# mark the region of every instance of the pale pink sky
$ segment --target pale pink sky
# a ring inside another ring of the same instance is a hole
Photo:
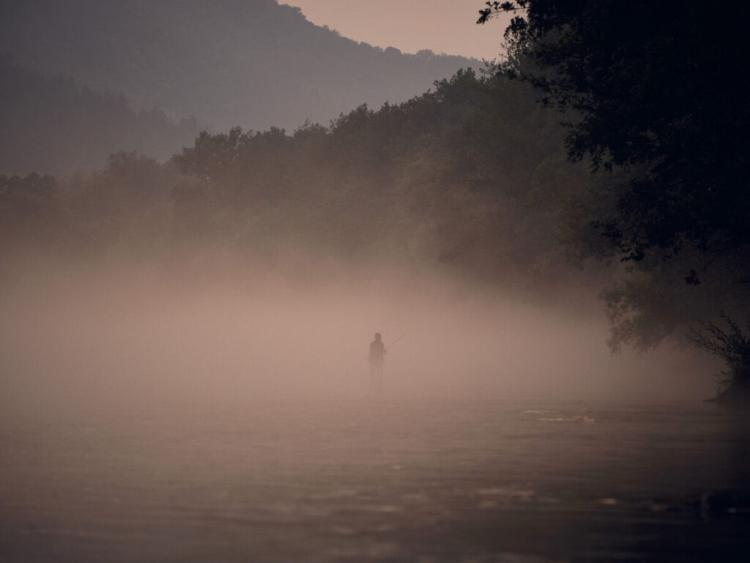
[[[300,7],[309,20],[319,25],[326,25],[347,37],[382,47],[392,46],[411,53],[424,49],[479,58],[493,59],[500,51],[505,22],[498,20],[482,26],[475,24],[479,10],[484,4],[484,0],[278,0],[282,3]]]

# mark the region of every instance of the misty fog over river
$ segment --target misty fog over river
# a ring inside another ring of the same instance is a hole
[[[157,276],[152,270],[52,276],[6,290],[2,304],[3,406],[0,439],[0,552],[10,561],[361,561],[365,560],[500,561],[612,560],[699,561],[717,540],[728,557],[741,545],[749,530],[747,520],[709,507],[710,496],[747,487],[748,465],[742,419],[698,400],[711,389],[697,384],[676,394],[674,377],[687,377],[690,364],[673,352],[645,363],[639,356],[611,357],[600,337],[602,318],[562,307],[555,311],[448,278],[373,274],[299,283],[274,275],[231,275],[223,282]],[[367,397],[366,348],[374,330],[382,330],[388,348],[384,398]]]

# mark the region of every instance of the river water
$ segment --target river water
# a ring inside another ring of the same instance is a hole
[[[235,561],[711,561],[750,560],[750,460],[745,422],[709,404],[636,406],[611,404],[480,401],[359,401],[321,402],[260,401],[228,406],[188,405],[166,409],[148,407],[67,413],[3,413],[0,440],[0,562],[64,561],[230,562]]]

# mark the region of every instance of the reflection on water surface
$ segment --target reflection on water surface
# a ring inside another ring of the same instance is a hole
[[[84,415],[4,414],[1,427],[0,492],[0,558],[4,561],[317,561],[340,560],[502,561],[576,561],[615,560],[691,561],[747,559],[750,528],[747,443],[742,422],[710,405],[641,407],[583,404],[521,404],[482,402],[359,402],[271,403],[170,409],[168,414],[146,407]]]

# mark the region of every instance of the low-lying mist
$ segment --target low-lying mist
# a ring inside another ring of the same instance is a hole
[[[606,346],[607,324],[595,294],[571,293],[554,303],[534,301],[497,286],[478,283],[437,268],[429,269],[383,261],[353,266],[302,249],[273,265],[258,263],[233,268],[213,261],[210,275],[205,272],[206,261],[191,266],[122,260],[104,267],[64,269],[60,261],[40,262],[5,286],[0,303],[0,337],[4,407],[39,411],[61,408],[127,409],[182,404],[250,404],[260,401],[364,399],[368,390],[367,347],[375,331],[382,332],[387,350],[386,399],[603,400],[673,401],[708,396],[711,386],[688,351],[664,349],[646,358],[632,354],[611,355]]]

